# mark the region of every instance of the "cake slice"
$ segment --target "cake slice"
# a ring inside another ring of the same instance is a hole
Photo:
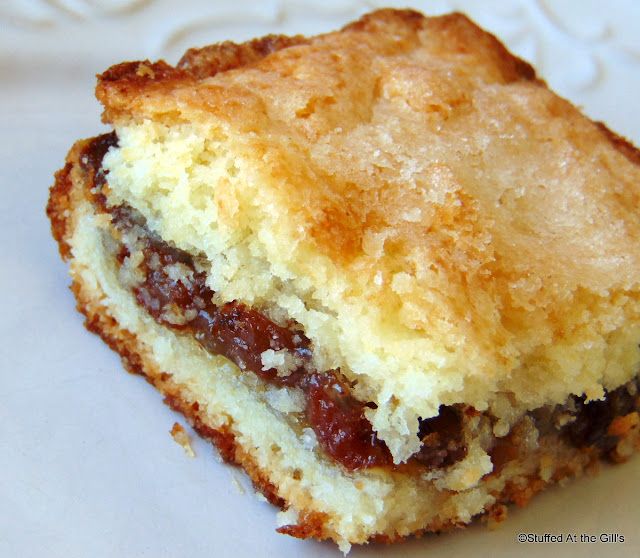
[[[76,143],[55,180],[47,210],[61,254],[71,265],[72,287],[87,325],[120,354],[127,369],[143,374],[227,460],[241,465],[269,500],[286,510],[280,532],[302,538],[333,539],[343,548],[372,540],[394,541],[406,536],[461,526],[482,515],[501,520],[510,501],[524,506],[534,493],[564,478],[578,476],[601,459],[623,461],[639,447],[640,283],[640,152],[549,90],[530,67],[460,13],[430,19],[411,11],[380,10],[330,34],[310,38],[270,36],[240,45],[225,43],[188,51],[176,67],[160,62],[125,62],[100,74],[96,91],[112,133]]]

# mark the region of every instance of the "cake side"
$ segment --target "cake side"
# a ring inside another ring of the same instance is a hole
[[[260,396],[265,388],[249,373],[240,370],[227,360],[210,356],[186,336],[173,333],[147,316],[128,288],[120,271],[110,218],[92,199],[95,182],[88,174],[86,142],[79,142],[71,151],[65,168],[58,173],[48,206],[53,232],[65,256],[70,259],[74,293],[89,329],[98,334],[121,355],[126,368],[144,374],[165,396],[167,402],[186,416],[201,435],[214,441],[225,459],[239,463],[271,501],[290,510],[281,532],[304,538],[332,538],[346,549],[349,543],[363,543],[370,539],[390,542],[411,534],[444,530],[467,523],[474,516],[484,513],[502,519],[506,501],[524,505],[535,492],[568,476],[579,475],[592,466],[603,453],[599,446],[582,449],[568,445],[553,427],[544,432],[544,418],[527,419],[513,429],[492,453],[492,471],[469,486],[443,488],[443,474],[426,475],[420,470],[367,469],[351,473],[302,441],[287,419]],[[617,441],[608,454],[615,460],[624,460],[639,443],[637,410],[613,419],[608,428]],[[460,477],[471,472],[469,463],[457,473]]]
[[[460,15],[428,18],[409,12],[380,11],[341,31],[289,45],[237,70],[189,73],[188,68],[158,71],[131,63],[124,72],[106,73],[97,89],[107,117],[119,133],[120,147],[107,154],[111,203],[130,202],[162,238],[193,254],[205,254],[210,264],[208,280],[220,302],[238,299],[299,322],[316,347],[313,358],[317,369],[339,368],[356,386],[356,397],[377,405],[367,415],[398,463],[419,450],[418,420],[437,415],[440,405],[464,404],[514,418],[543,405],[563,403],[572,393],[594,399],[632,379],[640,365],[640,327],[638,223],[633,209],[638,206],[640,168],[629,153],[569,103],[552,94],[525,63],[510,55],[496,40]]]

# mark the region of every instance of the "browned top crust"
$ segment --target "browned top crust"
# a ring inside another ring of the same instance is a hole
[[[255,63],[278,51],[298,45],[310,44],[311,40],[301,36],[269,35],[240,44],[228,41],[199,48],[190,48],[183,56],[175,68],[161,60],[153,63],[148,60],[122,63],[114,66],[98,76],[96,95],[105,106],[104,122],[112,122],[121,111],[133,110],[139,95],[162,94],[179,87],[190,87],[197,81],[212,77],[219,73],[241,68]],[[436,18],[427,18],[417,11],[385,9],[365,15],[359,20],[344,27],[341,33],[352,33],[367,36],[393,36],[396,49],[406,50],[417,43],[417,32],[428,28],[437,33],[444,33],[443,46],[449,51],[469,54],[473,49],[487,64],[494,65],[504,81],[527,80],[536,80],[535,71],[528,63],[510,54],[494,36],[480,29],[463,14],[455,13]]]
[[[256,62],[273,53],[288,47],[306,43],[307,39],[301,36],[268,35],[261,38],[255,39],[242,44],[238,44],[228,41],[199,48],[192,48],[186,51],[176,67],[184,70],[197,79],[212,77],[218,73],[241,67]]]
[[[352,31],[373,34],[384,34],[395,31],[403,32],[407,30],[417,33],[426,27],[431,29],[435,32],[445,32],[443,46],[448,49],[463,54],[478,48],[487,56],[487,61],[496,65],[503,73],[505,81],[514,81],[518,79],[533,80],[537,78],[534,68],[527,62],[511,54],[495,36],[481,29],[476,25],[464,14],[457,12],[434,18],[428,18],[419,12],[411,10],[403,10],[383,9],[365,15],[358,20],[344,27],[342,31]]]
[[[126,99],[151,93],[160,94],[174,88],[194,85],[197,81],[212,77],[219,73],[239,68],[256,62],[275,52],[294,45],[303,44],[308,40],[301,36],[269,35],[240,44],[227,41],[199,48],[192,48],[186,51],[175,68],[162,60],[154,62],[148,60],[140,61],[124,62],[113,66],[98,76],[96,95],[105,106],[104,121],[109,123],[109,105],[113,104],[111,110],[115,111],[118,106],[126,107]]]
[[[97,96],[104,103],[121,96],[137,95],[144,90],[163,91],[174,87],[194,84],[198,80],[212,77],[219,73],[238,68],[256,62],[272,53],[291,46],[306,43],[306,38],[299,36],[268,35],[239,45],[230,41],[198,48],[191,48],[183,55],[176,68],[161,60],[154,63],[148,60],[140,61],[124,62],[113,66],[98,76]]]

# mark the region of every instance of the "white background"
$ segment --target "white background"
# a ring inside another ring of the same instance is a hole
[[[208,444],[194,439],[196,459],[189,459],[167,433],[179,417],[162,404],[160,395],[140,378],[124,373],[118,357],[84,328],[68,286],[69,280],[50,235],[44,209],[54,171],[62,166],[66,151],[76,139],[103,132],[93,91],[95,74],[122,60],[163,57],[174,64],[185,48],[229,38],[239,40],[272,32],[311,33],[337,28],[378,4],[374,2],[244,2],[141,0],[3,0],[0,4],[0,234],[2,241],[0,284],[0,557],[97,557],[339,556],[337,549],[329,543],[302,542],[274,533],[276,508],[256,500],[248,482],[238,470],[220,463]],[[413,3],[427,13],[462,9],[499,36],[518,53],[533,62],[552,87],[616,130],[640,144],[640,1],[460,0]],[[526,510],[511,510],[509,521],[494,532],[477,525],[453,535],[435,536],[390,547],[373,545],[353,550],[351,556],[540,556],[640,556],[639,458],[626,465],[604,470],[602,474],[538,496]],[[515,540],[518,532],[553,533],[621,533],[627,541],[621,545],[518,545]]]

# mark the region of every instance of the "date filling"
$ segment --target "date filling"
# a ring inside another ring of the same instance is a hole
[[[139,305],[158,323],[181,334],[190,335],[208,352],[229,358],[241,371],[254,374],[270,385],[300,389],[304,395],[304,421],[313,429],[321,449],[331,458],[349,470],[377,467],[395,467],[387,446],[375,433],[365,415],[366,408],[376,408],[373,403],[361,402],[352,395],[353,386],[339,370],[317,371],[311,364],[313,346],[300,325],[291,320],[285,324],[275,322],[258,309],[251,308],[237,301],[215,304],[213,291],[207,286],[205,273],[192,255],[169,244],[147,228],[144,218],[135,210],[125,205],[108,206],[103,190],[107,182],[101,161],[110,147],[117,146],[117,136],[113,132],[95,138],[88,143],[81,157],[81,162],[96,210],[111,215],[111,221],[117,232],[115,255],[123,285],[131,291]],[[409,464],[425,469],[445,468],[463,460],[468,450],[464,437],[465,417],[479,414],[473,408],[461,405],[440,406],[440,415],[419,422],[418,436],[422,442],[422,448],[410,458]],[[575,446],[597,445],[610,447],[614,442],[607,429],[612,420],[622,412],[633,408],[632,397],[615,390],[603,401],[584,403],[578,398],[569,401],[571,419],[564,428],[564,440]],[[544,412],[535,421],[542,426]]]

